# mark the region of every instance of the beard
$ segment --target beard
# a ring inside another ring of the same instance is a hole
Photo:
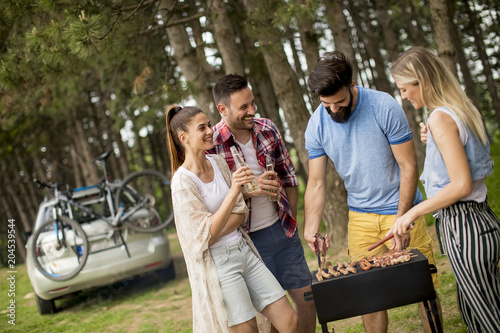
[[[344,107],[340,107],[337,112],[333,112],[330,107],[326,107],[326,109],[332,120],[338,123],[345,123],[350,117],[352,110],[353,99],[353,95],[350,89],[349,90],[350,94],[350,98],[349,103],[348,105]]]

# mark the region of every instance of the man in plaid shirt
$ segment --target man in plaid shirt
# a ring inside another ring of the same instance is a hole
[[[246,225],[246,229],[265,263],[294,301],[296,311],[299,317],[300,332],[315,332],[316,315],[313,301],[304,301],[304,293],[311,290],[309,269],[305,260],[303,247],[297,232],[297,224],[295,219],[297,211],[298,181],[293,164],[277,127],[271,120],[263,118],[255,118],[256,108],[254,97],[246,79],[238,75],[230,74],[220,79],[213,88],[214,100],[223,119],[214,126],[214,148],[206,152],[223,155],[231,170],[236,171],[236,166],[229,147],[235,146],[245,160],[256,177],[259,189],[249,194],[242,186],[242,192],[250,211],[250,215]],[[272,159],[275,171],[266,171],[266,159]],[[270,201],[270,191],[277,194],[277,201]]]

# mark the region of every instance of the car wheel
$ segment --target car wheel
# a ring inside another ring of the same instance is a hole
[[[163,281],[169,281],[173,279],[175,279],[176,276],[174,264],[174,260],[172,259],[169,265],[165,268],[157,270],[156,273],[160,280]]]
[[[35,294],[35,298],[38,309],[40,315],[51,314],[55,312],[56,310],[55,304],[54,300],[45,300],[39,297],[39,296]]]

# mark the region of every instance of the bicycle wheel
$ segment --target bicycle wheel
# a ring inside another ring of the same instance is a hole
[[[145,232],[149,233],[158,231],[163,229],[173,221],[173,213],[170,192],[170,182],[164,174],[154,170],[143,170],[131,174],[123,181],[122,185],[117,191],[115,197],[115,205],[116,209],[123,208],[122,222],[123,222],[132,229],[141,232]]]
[[[58,218],[49,220],[43,223],[37,230],[32,238],[31,254],[35,265],[40,272],[48,278],[55,281],[65,281],[70,279],[77,275],[82,269],[85,264],[88,257],[89,251],[87,236],[79,223],[65,216],[58,216]]]

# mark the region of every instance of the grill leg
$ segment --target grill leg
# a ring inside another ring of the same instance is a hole
[[[328,332],[328,328],[327,324],[321,324],[322,329],[322,333],[330,333]],[[334,333],[334,329],[332,327],[332,333]]]
[[[429,323],[432,333],[443,333],[443,329],[441,325],[441,322],[438,309],[437,307],[437,303],[435,298],[423,302],[426,311]]]
[[[439,315],[439,311],[438,311],[436,299],[432,299],[430,300],[431,310],[434,316],[434,322],[436,326],[437,330],[438,333],[442,333],[443,331],[443,329],[441,325],[441,319]]]
[[[424,306],[427,316],[428,320],[431,330],[432,333],[436,333],[436,331],[433,318],[432,317],[431,308],[429,303],[431,302],[429,301],[424,301]]]

